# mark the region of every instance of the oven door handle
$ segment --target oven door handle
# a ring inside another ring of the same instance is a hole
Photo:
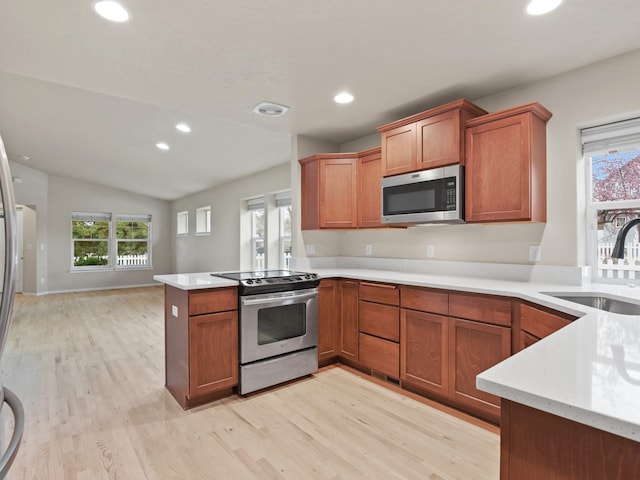
[[[293,294],[289,295],[283,295],[266,297],[258,298],[242,298],[242,305],[245,306],[263,305],[267,304],[280,303],[283,301],[292,300],[299,301],[308,299],[317,298],[318,294],[316,290],[313,292],[307,292],[302,294],[298,293]]]

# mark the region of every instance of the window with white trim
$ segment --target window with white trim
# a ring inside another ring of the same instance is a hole
[[[640,228],[633,228],[626,237],[623,259],[612,258],[611,254],[618,234],[622,227],[632,219],[640,217],[640,118],[582,129],[583,150],[587,169],[587,234],[588,264],[592,267],[594,280],[608,282],[625,282],[629,280],[640,279]]]
[[[177,235],[185,236],[188,235],[189,231],[188,225],[189,219],[188,211],[183,211],[181,212],[177,212]]]
[[[210,235],[211,231],[211,206],[207,206],[196,209],[196,235]]]
[[[72,270],[102,270],[111,268],[110,254],[111,224],[111,213],[73,212],[71,216],[72,246]]]
[[[147,267],[151,267],[151,215],[119,214],[116,217],[116,226],[115,230],[116,242],[116,269],[133,269]]]
[[[265,203],[264,196],[247,200],[247,208],[250,212],[251,218],[251,266],[252,270],[264,270],[266,266],[265,235]]]
[[[99,271],[110,270],[150,268],[152,264],[151,245],[151,215],[145,214],[119,214],[87,212],[71,212],[71,271]]]
[[[291,220],[292,207],[291,206],[291,192],[283,192],[275,195],[276,208],[277,208],[279,216],[279,238],[278,242],[279,246],[279,264],[281,269],[290,269],[291,249],[292,243]]]

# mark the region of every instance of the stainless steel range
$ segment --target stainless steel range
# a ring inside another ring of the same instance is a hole
[[[317,355],[318,325],[318,289],[319,279],[317,274],[284,270],[266,270],[268,271],[211,273],[212,275],[239,281],[239,310],[240,394],[245,394],[315,372],[318,368]]]

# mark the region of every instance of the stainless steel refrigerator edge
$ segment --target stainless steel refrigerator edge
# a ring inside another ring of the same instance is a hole
[[[9,164],[3,141],[0,136],[0,191],[2,207],[2,217],[4,225],[4,269],[1,300],[0,301],[0,365],[10,326],[15,292],[15,284],[17,260],[16,213],[16,207]],[[0,459],[0,479],[4,479],[17,454],[24,430],[24,413],[22,405],[17,396],[3,384],[0,377],[0,409],[4,407],[5,402],[12,411],[14,418],[14,431],[6,450]]]

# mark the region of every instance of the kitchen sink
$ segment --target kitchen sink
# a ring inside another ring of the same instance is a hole
[[[618,314],[629,315],[640,315],[640,303],[635,303],[601,293],[595,293],[581,292],[579,293],[541,292],[540,293],[564,300],[580,304],[601,310]]]

